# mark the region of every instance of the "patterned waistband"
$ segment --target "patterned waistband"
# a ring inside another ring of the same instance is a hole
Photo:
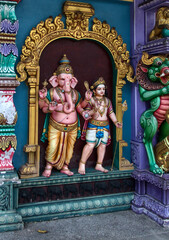
[[[109,125],[109,122],[107,120],[105,121],[98,120],[90,119],[89,122],[90,123],[97,126],[105,126]]]
[[[50,117],[49,122],[50,125],[56,129],[63,132],[69,132],[75,130],[73,129],[77,129],[78,121],[74,122],[76,123],[70,124],[61,124],[57,122]]]

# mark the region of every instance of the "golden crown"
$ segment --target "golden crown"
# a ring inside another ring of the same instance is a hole
[[[102,78],[104,77],[100,77],[96,82],[95,81],[91,87],[90,86],[91,90],[92,90],[98,86],[98,85],[102,84],[106,85],[105,80]]]
[[[70,62],[67,57],[65,53],[63,57],[60,61],[60,64],[56,70],[53,75],[58,75],[62,73],[71,74],[73,75],[73,70],[71,66],[70,65],[69,66]]]

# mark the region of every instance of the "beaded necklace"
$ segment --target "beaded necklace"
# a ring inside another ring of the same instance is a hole
[[[95,103],[96,102],[98,107],[97,108],[95,104],[95,112],[98,111],[101,116],[102,117],[105,112],[106,106],[106,98],[104,97],[100,99],[99,99],[95,97],[94,98]],[[104,105],[100,105],[102,104],[103,101],[104,103]],[[101,107],[103,107],[102,111],[101,109],[100,106]]]
[[[64,105],[64,101],[61,94],[62,93],[66,92],[65,91],[60,89],[60,88],[57,87],[55,88],[58,95],[61,101],[62,105]],[[71,95],[73,101],[73,92],[71,89]]]

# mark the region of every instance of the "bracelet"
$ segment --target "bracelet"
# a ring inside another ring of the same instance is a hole
[[[91,101],[89,100],[84,99],[84,101],[88,102],[87,103]]]
[[[82,114],[85,110],[83,109],[81,110],[80,111],[81,116]]]
[[[114,124],[115,124],[119,121],[115,121]]]
[[[48,113],[52,113],[51,109],[50,111],[49,108],[49,104],[47,109]]]

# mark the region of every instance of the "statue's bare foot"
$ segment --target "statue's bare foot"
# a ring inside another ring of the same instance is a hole
[[[85,175],[85,163],[81,161],[79,163],[78,173],[82,175]]]
[[[51,175],[52,170],[52,166],[49,164],[47,164],[43,173],[41,174],[45,177],[50,177]]]
[[[161,174],[163,174],[163,170],[156,164],[150,166],[150,171],[154,173],[155,174],[163,175]]]
[[[65,174],[69,176],[71,176],[75,174],[72,172],[67,168],[64,168],[64,166],[60,171],[60,172]]]
[[[102,165],[97,163],[95,167],[95,169],[104,173],[107,173],[109,171],[107,169],[103,168],[103,166]]]

